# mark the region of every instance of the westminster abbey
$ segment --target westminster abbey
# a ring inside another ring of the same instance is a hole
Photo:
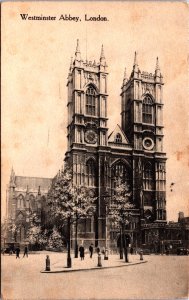
[[[104,244],[106,225],[108,229],[108,236],[110,244],[114,242],[118,233],[111,231],[111,225],[106,215],[107,196],[110,204],[116,178],[120,176],[130,187],[132,196],[131,203],[135,206],[130,213],[130,219],[126,231],[130,234],[132,243],[145,243],[148,228],[151,223],[158,236],[161,227],[166,223],[166,155],[163,149],[163,79],[157,57],[154,73],[141,72],[137,60],[137,56],[135,52],[132,74],[127,78],[126,70],[121,87],[121,126],[117,125],[112,133],[108,133],[108,118],[107,114],[108,98],[108,67],[102,45],[99,63],[82,60],[78,39],[74,61],[71,61],[67,82],[68,94],[68,130],[67,134],[68,146],[64,161],[71,163],[73,170],[73,179],[75,184],[88,186],[97,197],[97,205],[95,217],[81,225],[81,238],[98,241],[100,245]]]
[[[114,132],[108,133],[108,117],[107,113],[108,99],[108,68],[103,47],[102,47],[99,62],[84,61],[80,51],[79,40],[77,40],[75,57],[70,66],[67,83],[68,95],[67,106],[68,112],[67,141],[68,145],[64,163],[72,164],[74,185],[89,187],[91,194],[97,196],[96,212],[94,216],[78,224],[78,239],[87,244],[92,242],[103,247],[105,240],[106,231],[107,229],[109,247],[116,245],[119,233],[112,229],[106,209],[110,202],[115,184],[116,178],[121,177],[131,190],[131,197],[130,201],[133,205],[129,217],[129,224],[125,229],[131,238],[131,243],[135,246],[149,243],[149,234],[161,238],[161,233],[166,225],[166,155],[163,148],[163,79],[157,58],[154,73],[142,72],[139,67],[136,52],[134,56],[133,70],[128,77],[125,70],[123,81],[120,85],[121,93],[121,125],[116,125]],[[25,224],[27,217],[27,210],[32,205],[38,210],[42,210],[51,179],[27,178],[16,176],[13,170],[7,193],[8,216],[19,221],[23,226],[23,234],[21,231],[20,242],[24,237]]]

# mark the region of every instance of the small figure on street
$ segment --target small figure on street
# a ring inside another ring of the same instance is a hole
[[[103,247],[101,251],[103,255],[104,253],[105,255],[105,247]]]
[[[84,254],[85,250],[83,244],[79,247],[80,256],[81,260],[84,260]]]
[[[134,251],[134,250],[131,246],[130,251],[131,256],[132,255]]]
[[[25,257],[25,254],[28,258],[28,249],[27,244],[24,249],[24,253],[23,257]]]
[[[92,243],[89,247],[90,254],[90,258],[92,258],[93,252],[93,245]]]
[[[18,246],[16,249],[16,259],[21,257],[19,257],[20,252],[20,248]]]
[[[100,252],[100,247],[98,246],[96,250],[98,255]]]

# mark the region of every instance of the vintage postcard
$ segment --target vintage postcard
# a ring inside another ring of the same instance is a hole
[[[189,216],[188,211],[188,155],[189,151],[188,136],[188,3],[179,1],[23,1],[7,2],[1,4],[1,67],[2,73],[1,98],[1,169],[1,300],[120,299],[188,299]]]

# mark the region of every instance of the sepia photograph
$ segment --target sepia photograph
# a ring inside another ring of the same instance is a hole
[[[49,300],[122,299],[129,300],[188,299],[189,212],[188,207],[189,183],[188,86],[188,4],[182,1],[93,1],[9,1],[1,3],[1,300]]]

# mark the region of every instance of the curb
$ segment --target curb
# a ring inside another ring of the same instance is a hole
[[[101,267],[96,267],[85,269],[67,269],[69,268],[65,267],[66,270],[54,271],[40,271],[40,273],[48,273],[46,274],[53,273],[66,273],[71,272],[86,271],[108,269],[118,268],[122,267],[126,267],[140,264],[146,263],[149,261],[142,261],[140,262],[128,264],[130,263],[117,266],[113,266]]]

